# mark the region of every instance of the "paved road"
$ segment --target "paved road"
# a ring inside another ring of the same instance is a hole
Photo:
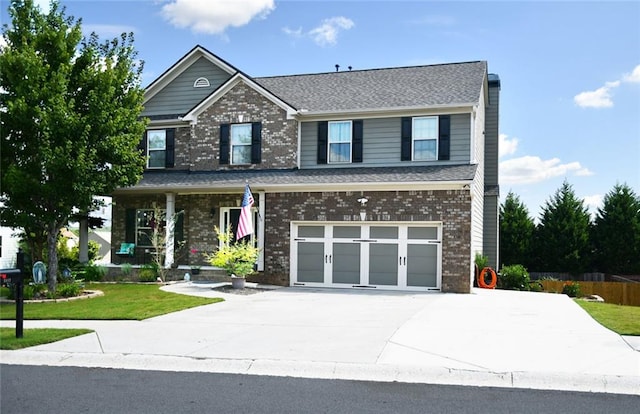
[[[130,413],[327,413],[590,413],[637,413],[640,402],[640,396],[533,390],[359,381],[329,380],[229,374],[191,373],[64,367],[50,367],[1,365],[1,410],[2,414],[59,413]]]

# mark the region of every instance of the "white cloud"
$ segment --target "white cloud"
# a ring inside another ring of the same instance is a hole
[[[4,49],[7,45],[7,41],[6,41],[5,37],[0,35],[0,50]]]
[[[40,8],[40,9],[44,14],[48,14],[50,10],[50,0],[35,0],[34,2],[36,6]]]
[[[308,32],[316,44],[320,46],[335,45],[337,41],[338,34],[342,31],[351,29],[355,24],[351,19],[342,16],[338,16],[323,20],[319,26]]]
[[[217,34],[222,34],[229,26],[238,27],[248,24],[253,18],[265,18],[275,7],[274,0],[173,0],[169,3],[164,5],[161,10],[162,16],[173,25],[180,28],[190,28],[194,33]]]
[[[529,184],[536,183],[560,176],[564,176],[570,173],[579,176],[589,176],[594,174],[591,171],[584,167],[578,162],[572,162],[563,164],[560,159],[554,158],[547,160],[543,160],[536,156],[525,156],[500,162],[499,168],[501,184]]]
[[[614,104],[611,93],[612,89],[620,86],[621,82],[632,83],[640,83],[640,65],[638,65],[629,73],[623,75],[621,79],[611,82],[606,82],[604,86],[592,91],[584,91],[574,96],[574,100],[575,104],[581,107],[600,108],[606,108],[613,107]]]
[[[631,73],[627,74],[622,79],[626,82],[636,83],[640,83],[640,65],[637,65],[633,70]]]
[[[621,81],[616,81],[614,82],[608,82],[603,86],[593,91],[588,91],[582,92],[575,96],[574,97],[574,102],[581,107],[604,108],[613,106],[613,102],[611,98],[611,89],[619,86]]]
[[[514,154],[517,150],[518,142],[519,142],[517,138],[510,138],[505,134],[499,134],[499,157],[504,157],[502,156]]]
[[[583,197],[583,200],[585,205],[589,210],[592,216],[595,216],[597,210],[602,204],[604,197],[603,195],[599,194],[594,194],[596,195],[592,195]]]
[[[305,32],[302,27],[294,29],[287,27],[282,28],[283,33],[295,39],[306,37],[311,38],[318,46],[334,46],[337,42],[338,36],[342,31],[350,29],[356,25],[351,19],[342,16],[338,16],[322,20],[319,26]]]

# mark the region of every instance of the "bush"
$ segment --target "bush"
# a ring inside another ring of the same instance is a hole
[[[68,297],[74,297],[79,295],[82,289],[81,284],[75,281],[70,281],[72,282],[58,284],[56,294],[58,296],[67,298]]]
[[[158,275],[157,266],[153,263],[151,264],[145,264],[140,270],[138,274],[138,280],[141,282],[156,282]]]
[[[107,273],[107,268],[104,266],[91,265],[87,265],[84,269],[84,279],[87,281],[102,281]]]
[[[578,282],[568,281],[563,284],[563,286],[562,293],[567,295],[570,297],[577,297],[581,296],[580,286]]]
[[[530,280],[528,272],[524,266],[518,264],[518,265],[503,266],[498,275],[498,288],[502,289],[527,291],[530,290]]]

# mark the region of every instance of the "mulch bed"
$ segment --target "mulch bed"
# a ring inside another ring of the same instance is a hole
[[[226,285],[224,286],[212,289],[212,290],[221,292],[225,293],[241,295],[250,295],[260,293],[271,289],[260,288],[256,288],[246,287],[242,289],[235,289],[230,285]]]

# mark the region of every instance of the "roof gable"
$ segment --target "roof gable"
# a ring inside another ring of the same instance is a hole
[[[199,45],[197,45],[149,85],[145,90],[145,97],[144,102],[145,104],[162,91],[175,80],[191,68],[195,64],[202,66],[206,62],[218,68],[219,75],[226,74],[227,78],[238,72],[236,68]]]

